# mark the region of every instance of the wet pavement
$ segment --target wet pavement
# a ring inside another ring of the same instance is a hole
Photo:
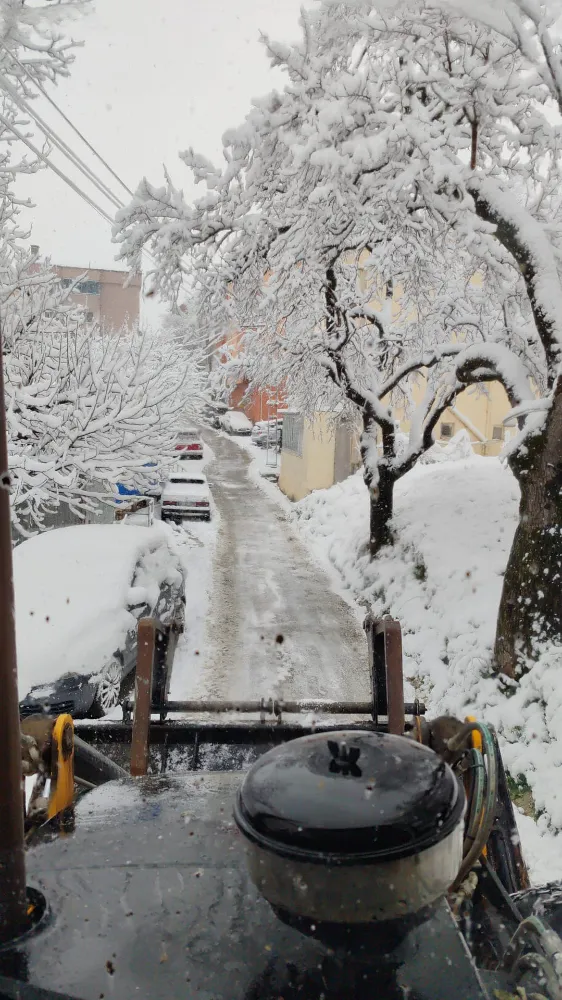
[[[215,457],[205,468],[218,514],[218,533],[214,542],[208,524],[187,527],[196,541],[185,564],[188,575],[187,618],[190,622],[190,592],[200,621],[192,621],[191,634],[196,636],[197,650],[189,649],[190,638],[178,649],[172,682],[173,697],[225,697],[246,698],[275,697],[360,699],[368,697],[369,683],[365,639],[357,613],[332,591],[330,581],[298,538],[298,530],[284,510],[259,487],[248,474],[250,458],[247,452],[226,436],[207,431],[203,434]],[[208,599],[202,604],[200,590],[207,587]]]

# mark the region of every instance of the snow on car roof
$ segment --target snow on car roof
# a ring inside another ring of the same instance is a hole
[[[242,411],[228,411],[227,415],[231,421],[245,423],[251,423],[248,417]]]
[[[168,545],[166,530],[159,524],[150,528],[131,525],[111,524],[107,525],[80,525],[48,531],[27,540],[14,549],[14,573],[19,695],[23,698],[32,685],[51,682],[67,672],[85,673],[99,669],[110,655],[122,645],[129,628],[136,624],[136,620],[127,609],[135,567],[141,558],[146,564],[140,580],[135,580],[135,595],[140,598],[167,576],[175,571],[173,557]]]

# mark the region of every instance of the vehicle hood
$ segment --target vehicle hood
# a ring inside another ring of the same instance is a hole
[[[128,630],[136,626],[136,619],[127,606],[145,601],[152,606],[157,602],[161,582],[177,577],[178,570],[169,546],[167,530],[159,524],[151,528],[124,524],[82,525],[51,530],[27,540],[14,549],[14,571],[19,697],[24,697],[35,685],[52,683],[65,673],[78,673],[87,676],[97,672],[114,652],[123,646]]]

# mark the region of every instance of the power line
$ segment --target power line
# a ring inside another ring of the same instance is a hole
[[[17,92],[6,78],[0,73],[0,79],[18,107],[29,115],[43,133],[70,161],[76,167],[118,208],[124,207],[124,203],[114,193],[82,160],[78,154],[65,142]],[[15,54],[8,49],[4,42],[0,40],[0,45],[19,67],[29,80],[49,102],[103,165],[122,186],[130,196],[134,197],[132,191],[60,108],[37,79],[31,75]],[[45,165],[54,171],[60,178],[107,222],[113,227],[114,220],[61,170],[40,152],[38,148],[11,124],[4,116],[0,115],[0,120],[20,141],[24,142]],[[156,260],[145,246],[143,251],[151,262],[156,265]]]
[[[18,140],[22,142],[43,162],[52,170],[103,218],[111,225],[113,225],[114,220],[83,191],[62,171],[54,164],[25,136],[11,123],[4,116],[0,114],[0,121]]]
[[[133,197],[133,193],[127,185],[111,167],[61,109],[51,97],[40,81],[33,76],[27,68],[11,50],[7,48],[6,44],[0,40],[0,45],[19,67],[23,71],[26,76],[37,88],[97,158],[112,175],[131,197]]]
[[[90,168],[82,160],[72,149],[55,131],[49,124],[45,122],[32,106],[22,97],[18,94],[4,75],[0,73],[0,83],[9,94],[12,101],[31,118],[48,140],[67,157],[74,166],[83,173],[86,178],[94,184],[102,194],[118,208],[123,208],[124,204]]]

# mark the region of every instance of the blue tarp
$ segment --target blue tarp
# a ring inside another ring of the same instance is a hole
[[[121,496],[142,496],[143,494],[136,488],[130,488],[121,483],[116,483],[117,493]],[[148,463],[144,463],[144,467],[156,467],[157,462],[150,462]],[[149,485],[157,485],[156,480]],[[120,501],[116,499],[115,502],[119,503]]]

